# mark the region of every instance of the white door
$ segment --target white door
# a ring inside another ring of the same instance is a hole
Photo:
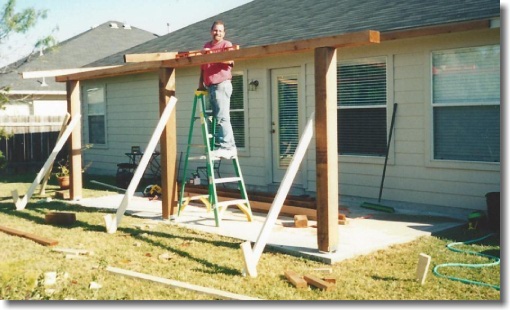
[[[299,118],[299,97],[300,91],[299,92],[300,67],[295,68],[277,69],[272,70],[271,76],[272,94],[272,117],[271,121],[272,129],[272,179],[273,183],[280,183],[290,163],[299,141]],[[301,177],[299,173],[295,179],[293,185],[302,185]]]

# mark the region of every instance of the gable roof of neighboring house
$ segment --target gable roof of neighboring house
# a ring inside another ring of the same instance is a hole
[[[15,67],[19,63],[23,64],[12,72],[5,74],[0,74],[0,87],[11,85],[11,94],[50,93],[57,91],[65,91],[65,83],[59,83],[55,82],[54,78],[47,78],[43,81],[49,86],[42,86],[43,79],[22,79],[20,73],[31,71],[40,71],[60,69],[77,68],[81,67],[96,60],[148,41],[157,37],[157,35],[135,27],[131,27],[115,21],[109,21],[62,42],[53,47],[44,51],[42,56],[38,54],[26,57],[6,67]]]
[[[221,19],[226,23],[226,39],[243,47],[257,46],[368,30],[374,30],[382,32],[417,28],[500,17],[500,2],[496,0],[399,0],[393,1],[371,0],[311,0],[255,0],[246,4],[201,21],[158,38],[92,63],[86,66],[98,66],[123,64],[123,54],[150,53],[194,50],[201,49],[204,43],[210,39],[209,30],[214,20]]]

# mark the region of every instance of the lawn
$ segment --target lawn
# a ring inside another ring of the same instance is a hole
[[[126,215],[115,234],[106,234],[103,217],[113,211],[87,208],[53,198],[49,199],[57,189],[56,183],[53,179],[47,188],[45,197],[34,195],[24,210],[16,211],[10,191],[17,189],[22,197],[34,179],[34,175],[0,176],[0,225],[57,241],[57,246],[44,246],[29,239],[0,232],[0,299],[9,300],[216,300],[214,296],[147,280],[124,276],[109,271],[108,266],[260,299],[277,300],[336,300],[340,301],[385,300],[475,300],[500,301],[500,290],[492,287],[466,283],[437,276],[432,271],[436,265],[448,263],[481,264],[491,262],[489,258],[452,251],[446,247],[451,243],[478,239],[492,233],[485,228],[468,229],[467,225],[376,252],[330,265],[266,250],[262,255],[257,268],[259,275],[255,278],[242,276],[243,260],[239,240],[182,228],[160,221],[153,221]],[[500,265],[481,268],[444,268],[439,271],[447,276],[500,286]],[[333,278],[336,282],[331,290],[322,290],[314,287],[296,288],[284,276],[285,270],[291,270],[300,275],[308,274],[321,278]],[[500,234],[494,234],[487,238],[457,247],[469,251],[500,257]],[[75,212],[77,221],[70,226],[49,225],[45,221],[45,214],[54,211]],[[424,253],[433,257],[423,286],[415,280],[419,253]],[[107,195],[114,193],[88,181],[92,178],[85,176],[83,197]],[[58,248],[86,250],[88,254],[75,256],[54,251]],[[44,285],[44,275],[48,272],[56,272],[56,283]],[[94,177],[94,179],[112,184],[111,180]],[[324,272],[323,268],[330,269],[331,273]]]

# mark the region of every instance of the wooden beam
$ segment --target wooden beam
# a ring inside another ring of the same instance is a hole
[[[73,74],[92,71],[115,68],[121,65],[114,65],[112,66],[91,67],[83,68],[77,68],[61,69],[41,71],[28,71],[21,74],[23,79],[27,79],[47,77],[53,77],[63,75]]]
[[[161,169],[162,205],[162,215],[163,219],[169,219],[170,215],[176,214],[177,202],[177,178],[176,157],[177,159],[176,113],[174,109],[163,131],[160,139]],[[175,96],[175,70],[171,68],[161,68],[159,71],[159,105],[160,115],[163,113],[169,101],[171,96]]]
[[[202,64],[232,60],[241,60],[274,56],[285,54],[297,53],[311,51],[316,48],[329,46],[338,48],[343,47],[367,45],[380,42],[380,35],[378,31],[367,30],[359,32],[343,34],[325,37],[301,40],[274,44],[250,47],[236,50],[190,57],[166,60],[162,61],[162,65],[166,67],[180,67],[202,65]]]
[[[29,239],[43,245],[48,246],[53,246],[58,244],[58,241],[42,237],[38,235],[24,232],[14,229],[3,226],[0,226],[0,231],[2,231],[8,234],[12,235]]]
[[[403,39],[426,36],[467,31],[476,30],[486,29],[490,28],[490,20],[479,20],[467,22],[433,26],[414,29],[408,29],[395,31],[383,32],[380,35],[380,40],[385,41]]]
[[[173,59],[157,61],[151,61],[135,63],[130,63],[114,68],[59,76],[55,77],[57,82],[64,82],[70,80],[83,80],[94,79],[147,72],[156,71],[161,67],[175,68],[191,66],[196,66],[207,63],[220,62],[232,60],[239,60],[261,58],[272,56],[310,51],[318,47],[330,46],[340,48],[340,47],[357,46],[378,43],[380,42],[380,35],[378,31],[368,30],[359,32],[342,34],[332,36],[288,42],[245,48],[237,50]]]
[[[71,200],[78,200],[82,198],[82,160],[81,127],[81,120],[79,120],[77,125],[73,130],[70,137],[69,146],[70,181],[70,196]],[[80,81],[69,81],[66,83],[67,93],[67,106],[68,112],[71,116],[71,119],[79,117],[81,112],[80,91]]]
[[[212,288],[209,288],[192,284],[169,279],[159,277],[151,275],[109,266],[107,266],[106,269],[108,271],[117,274],[155,282],[171,286],[172,287],[181,289],[190,290],[198,293],[203,294],[209,295],[219,299],[226,300],[259,300],[259,299],[243,295],[227,292]]]
[[[75,80],[86,80],[103,78],[134,74],[157,71],[163,64],[159,61],[150,61],[152,62],[129,63],[111,68],[100,69],[92,71],[83,72],[71,74],[56,76],[55,81],[59,82],[63,82]]]
[[[338,159],[337,136],[337,105],[336,72],[337,62],[336,49],[333,47],[323,47],[315,49],[315,102],[316,120],[315,124],[316,138],[316,163],[317,187],[316,191],[317,199],[317,234],[319,251],[328,252],[336,251],[338,247],[338,210],[339,206],[338,195]]]
[[[176,52],[164,52],[162,53],[153,53],[131,54],[125,54],[124,57],[124,62],[127,63],[139,62],[156,61],[170,59],[175,58],[178,53]]]

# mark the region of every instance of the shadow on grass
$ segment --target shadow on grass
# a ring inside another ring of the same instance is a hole
[[[135,239],[146,243],[163,250],[168,251],[187,259],[196,261],[209,269],[202,272],[214,274],[219,272],[228,275],[240,275],[241,271],[212,263],[206,259],[195,257],[188,252],[162,243],[151,239],[151,237],[170,239],[171,238],[210,244],[216,247],[223,247],[231,249],[238,249],[239,245],[235,243],[231,242],[210,240],[194,236],[187,236],[188,232],[184,231],[182,235],[162,232],[140,230],[138,229],[126,227],[119,227],[118,232],[128,234]],[[24,210],[16,210],[12,203],[0,203],[0,213],[19,218],[41,225],[51,225],[46,223],[44,215],[50,212],[98,213],[111,214],[111,210],[107,209],[95,209],[73,205],[58,201],[54,201],[46,203],[29,203]],[[91,231],[104,232],[106,235],[105,227],[100,225],[92,225],[87,222],[78,220],[71,225],[67,226],[63,226],[55,225],[59,228],[72,230],[74,228],[80,228],[87,231]],[[41,214],[41,216],[36,215]]]

